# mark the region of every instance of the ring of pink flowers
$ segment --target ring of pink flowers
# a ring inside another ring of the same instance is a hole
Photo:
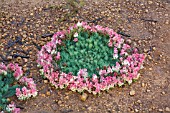
[[[91,93],[95,94],[100,93],[101,90],[107,90],[117,85],[121,86],[126,82],[130,83],[131,85],[133,79],[137,79],[139,76],[138,72],[140,69],[143,63],[144,59],[145,58],[143,54],[139,54],[135,48],[132,55],[128,55],[124,60],[121,56],[120,61],[125,63],[126,64],[119,63],[117,62],[115,68],[114,66],[115,70],[117,68],[121,75],[122,76],[118,76],[115,71],[113,74],[115,76],[111,76],[103,77],[107,74],[111,73],[112,69],[113,68],[109,67],[105,70],[101,70],[99,71],[100,79],[94,73],[91,79],[85,76],[89,73],[87,73],[87,69],[80,69],[77,76],[73,76],[72,73],[67,73],[56,71],[54,69],[54,65],[52,65],[53,59],[55,60],[59,60],[60,58],[60,54],[59,52],[55,52],[56,57],[54,58],[52,54],[56,50],[57,46],[61,44],[62,40],[62,38],[66,38],[66,34],[70,34],[72,29],[79,29],[77,28],[82,27],[86,30],[93,32],[99,32],[104,34],[108,34],[110,38],[108,44],[109,47],[114,47],[114,54],[118,54],[118,50],[119,46],[123,46],[122,47],[120,54],[122,56],[126,54],[127,54],[127,50],[131,48],[129,44],[124,44],[124,40],[120,35],[113,31],[113,29],[107,28],[108,27],[104,28],[103,27],[98,25],[96,26],[89,26],[87,23],[83,22],[82,23],[76,24],[72,27],[71,27],[66,31],[60,31],[54,34],[51,41],[46,44],[42,48],[38,53],[38,57],[37,61],[39,65],[43,67],[43,72],[44,76],[48,78],[51,84],[58,88],[62,89],[66,87],[71,90],[74,91],[82,92],[85,90]],[[122,65],[121,67],[119,66]]]

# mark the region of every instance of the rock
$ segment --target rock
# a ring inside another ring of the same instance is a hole
[[[67,96],[63,99],[68,100],[69,100],[69,96]]]
[[[167,108],[166,106],[165,111],[170,112],[170,108],[168,106]]]
[[[149,70],[152,70],[152,68],[149,68]]]
[[[165,93],[163,90],[162,94],[164,95]]]
[[[48,83],[48,80],[44,80],[44,83]]]
[[[28,36],[25,34],[23,34],[23,38],[26,38]]]
[[[83,93],[80,98],[81,98],[82,101],[86,101],[86,100],[88,96],[86,93]]]
[[[137,103],[141,104],[142,103],[141,100],[138,100]]]
[[[135,112],[139,112],[139,110],[137,109],[135,109]]]
[[[57,103],[58,103],[58,105],[62,104],[62,101],[59,100]]]
[[[135,90],[131,90],[129,94],[131,95],[129,96],[134,96],[135,94]]]
[[[90,111],[92,111],[92,107],[90,107],[86,108]]]
[[[22,62],[22,58],[21,57],[17,57],[16,60],[19,64],[20,63]]]
[[[143,83],[140,85],[143,87],[146,85]]]
[[[51,108],[55,111],[59,110],[58,109],[58,105],[54,104],[50,106],[52,107]]]
[[[148,1],[148,4],[152,4],[154,2],[152,1]]]
[[[127,41],[128,44],[131,44],[132,42],[129,38]]]
[[[35,25],[37,28],[41,26],[38,24]]]
[[[158,109],[158,111],[162,112],[164,110],[162,109]]]
[[[166,20],[165,23],[167,26],[169,24],[169,20]]]
[[[12,56],[8,56],[7,59],[8,60],[12,60]]]
[[[46,93],[47,96],[50,96],[51,94],[48,90]]]
[[[35,14],[31,13],[30,12],[30,16],[33,16]]]
[[[46,97],[45,94],[41,94],[42,97]]]
[[[148,56],[148,59],[151,60],[152,60],[152,58],[149,54]]]
[[[147,9],[145,9],[145,13],[148,13],[150,11]]]
[[[148,51],[149,50],[144,48],[144,52],[147,53]]]
[[[148,90],[147,88],[146,92],[150,92],[149,88]]]

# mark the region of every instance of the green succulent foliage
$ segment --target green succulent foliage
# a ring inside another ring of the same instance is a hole
[[[80,30],[78,34],[78,42],[74,42],[73,40],[73,36],[71,39],[69,36],[69,39],[64,41],[64,42],[66,46],[60,48],[61,59],[59,62],[59,67],[62,69],[60,70],[67,73],[69,72],[73,72],[74,75],[77,75],[77,73],[79,70],[80,69],[86,68],[88,71],[89,77],[91,77],[93,73],[94,74],[98,75],[98,71],[96,70],[97,68],[102,69],[103,69],[104,66],[110,66],[115,65],[117,60],[113,60],[113,48],[108,47],[109,36],[108,35],[104,35],[97,32],[93,32],[93,33],[83,30]]]
[[[2,74],[0,74],[0,111],[3,110],[5,111],[5,109],[8,103],[9,103],[7,98],[14,96],[16,92],[16,88],[20,88],[22,86],[17,85],[19,84],[14,85],[15,79],[13,75],[13,73],[8,71],[6,75]]]

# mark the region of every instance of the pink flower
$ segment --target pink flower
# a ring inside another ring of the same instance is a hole
[[[78,38],[74,38],[73,42],[74,40],[74,42],[78,42]]]
[[[92,28],[88,25],[85,25],[83,26],[86,30],[90,30]]]
[[[88,74],[87,71],[87,69],[80,69],[78,73],[78,77],[82,77],[86,78]]]
[[[30,93],[33,97],[37,96],[37,90],[36,89],[32,89],[31,88]]]
[[[118,49],[116,48],[114,48],[114,54],[117,54],[118,53]]]
[[[102,26],[98,25],[94,27],[99,31],[105,32],[103,31],[105,30]]]
[[[20,113],[20,108],[13,108],[15,109],[11,112],[14,113]]]
[[[100,93],[101,87],[102,86],[98,83],[96,83],[93,85],[95,89],[95,91],[93,91],[93,93],[94,95],[98,93]]]
[[[113,59],[117,59],[118,58],[118,54],[116,53],[117,54],[113,54]]]
[[[1,63],[0,66],[0,70],[8,71],[7,70],[7,68],[5,64]]]
[[[20,90],[20,88],[16,88],[16,96],[18,97],[22,94]]]
[[[109,47],[112,47],[113,45],[112,41],[111,43],[110,41],[108,44]]]
[[[15,71],[15,69],[16,65],[12,63],[10,63],[9,65],[8,63],[8,67],[7,65],[8,69],[9,69],[13,71]]]
[[[120,86],[124,85],[124,82],[120,80],[118,80],[118,86]]]
[[[67,84],[67,80],[62,76],[60,76],[59,79],[59,86],[62,90],[63,89],[65,84]]]
[[[22,67],[17,67],[14,73],[14,76],[17,81],[21,76],[22,76],[23,72],[21,68]]]
[[[99,73],[100,76],[105,75],[107,73],[106,70],[100,70]]]
[[[125,50],[129,49],[131,47],[127,44],[123,44],[123,47],[121,47]]]
[[[56,80],[54,81],[58,80],[59,74],[58,72],[52,72],[51,76],[53,80]]]
[[[57,52],[56,60],[60,60],[60,52]]]
[[[108,74],[113,72],[112,68],[110,67],[108,67],[107,72]]]
[[[25,86],[22,88],[22,92],[24,96],[25,95],[26,96],[28,92],[27,88]]]
[[[92,80],[94,83],[98,82],[98,78],[96,74],[93,74],[92,76]]]
[[[20,108],[16,108],[16,106],[14,102],[11,102],[11,104],[7,105],[6,110],[9,112],[16,113],[20,113]]]
[[[20,73],[19,72],[15,72],[14,75],[14,76],[17,81],[20,77]]]

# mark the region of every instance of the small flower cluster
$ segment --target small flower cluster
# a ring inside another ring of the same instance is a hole
[[[24,100],[30,98],[32,95],[33,97],[37,96],[36,84],[34,82],[32,78],[23,77],[18,81],[21,83],[22,83],[28,87],[23,86],[25,87],[22,87],[22,89],[18,88],[16,88],[16,96],[17,96],[19,100]]]
[[[20,108],[16,108],[16,106],[14,102],[10,102],[12,103],[8,105],[7,104],[6,111],[14,113],[20,113]]]
[[[22,77],[23,73],[22,68],[17,65],[19,64],[14,64],[10,63],[7,67],[8,69],[14,72],[14,76],[16,80],[18,80]]]
[[[66,88],[66,87],[73,91],[83,92],[85,90],[89,92],[89,93],[98,94],[101,92],[99,91],[107,90],[117,85],[120,86],[124,85],[127,81],[130,85],[134,79],[138,79],[140,74],[139,75],[139,71],[142,67],[145,57],[143,54],[139,54],[137,50],[138,49],[132,49],[130,45],[123,43],[125,42],[123,38],[118,34],[111,29],[106,27],[107,28],[103,28],[103,27],[98,25],[90,27],[87,23],[83,22],[80,23],[80,22],[69,28],[69,30],[65,31],[60,31],[54,34],[51,41],[46,44],[42,48],[38,53],[38,57],[37,61],[40,67],[41,66],[42,66],[41,73],[42,74],[50,80],[51,84],[55,86],[57,88]],[[57,63],[60,59],[60,52],[56,50],[58,46],[62,46],[62,40],[67,38],[68,34],[73,34],[73,41],[76,42],[78,41],[78,33],[79,29],[83,29],[88,31],[91,32],[97,32],[101,33],[105,35],[109,35],[108,47],[112,47],[113,49],[113,55],[112,59],[119,59],[116,63],[116,65],[110,66],[108,66],[104,69],[100,69],[99,72],[99,77],[95,74],[92,75],[92,78],[88,77],[88,70],[86,69],[80,69],[77,74],[77,76],[72,74],[72,72],[66,73],[57,70],[58,65]]]
[[[23,72],[21,67],[16,64],[11,63],[7,65],[7,66],[2,63],[0,65],[0,74],[4,74],[5,76],[8,72],[12,72],[14,77],[17,82],[18,83],[22,85],[23,85],[22,89],[18,88],[16,88],[16,96],[17,96],[19,100],[24,100],[30,98],[31,96],[35,97],[37,94],[36,84],[34,82],[32,78],[28,78],[24,76],[23,77]],[[15,106],[14,102],[13,102],[7,106],[6,110],[13,113],[19,113],[20,111],[20,109]]]

